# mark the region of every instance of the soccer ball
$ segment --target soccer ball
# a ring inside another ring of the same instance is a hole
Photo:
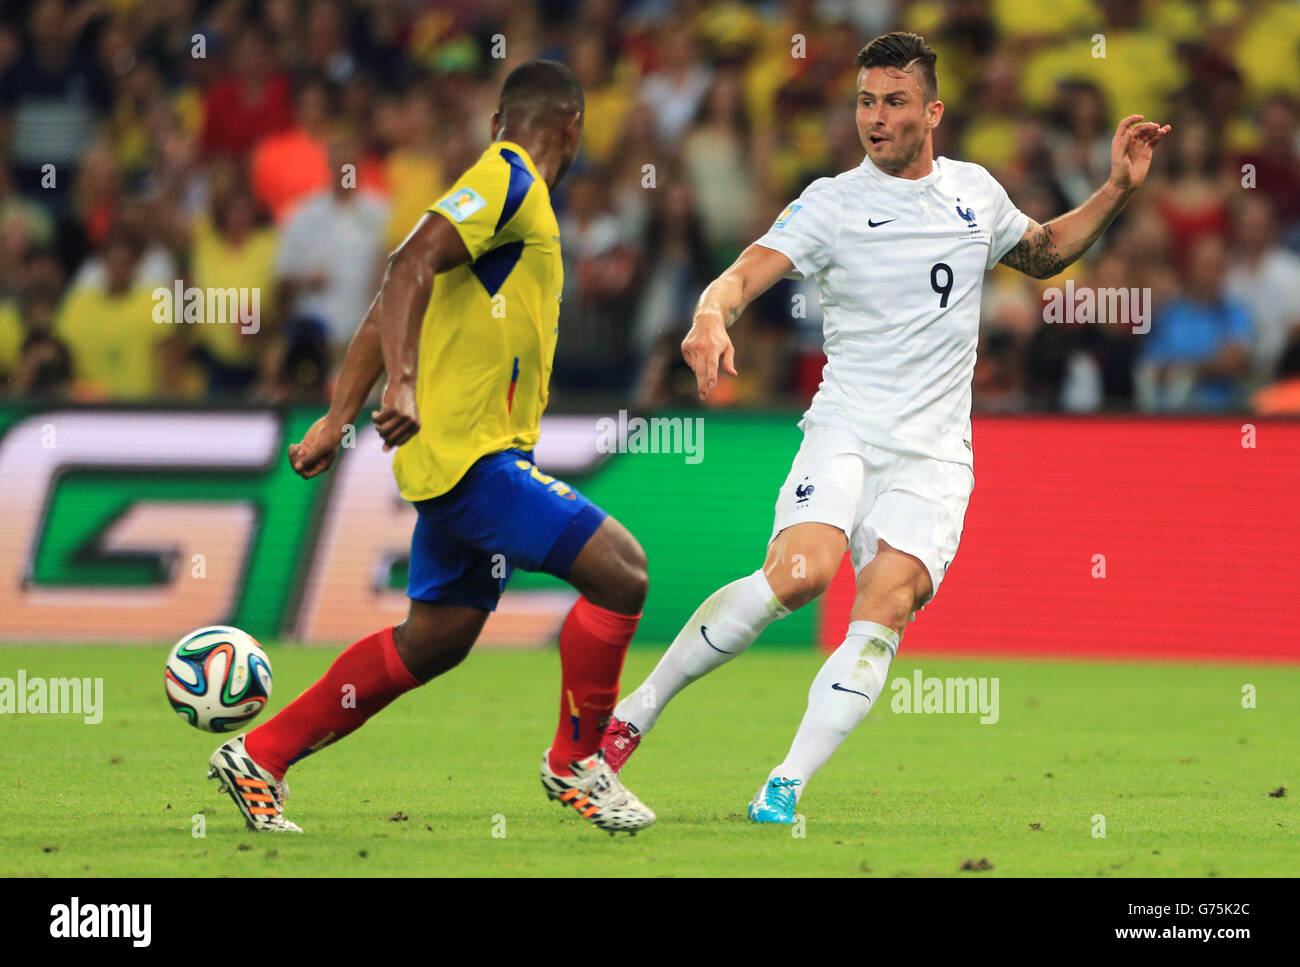
[[[250,721],[259,714],[269,699],[272,688],[272,670],[268,656],[255,639],[236,628],[225,626],[209,626],[190,632],[178,641],[168,657],[165,672],[165,685],[168,699],[175,711],[191,725],[205,731],[218,733],[232,730]]]

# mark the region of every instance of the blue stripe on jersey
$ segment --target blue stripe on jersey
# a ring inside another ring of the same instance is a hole
[[[534,179],[521,157],[513,151],[503,148],[499,153],[510,165],[511,169],[507,192],[501,213],[495,228],[496,233],[500,231],[517,212],[533,183]]]
[[[522,254],[524,245],[523,241],[515,241],[501,246],[486,253],[469,266],[490,296],[494,296],[517,264]]]

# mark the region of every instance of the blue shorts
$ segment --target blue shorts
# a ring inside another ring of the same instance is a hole
[[[407,594],[412,600],[465,605],[493,612],[511,574],[516,567],[529,571],[540,571],[566,580],[575,558],[608,515],[570,486],[537,470],[530,452],[514,449],[481,457],[452,489],[439,497],[413,503],[419,514],[412,538]]]

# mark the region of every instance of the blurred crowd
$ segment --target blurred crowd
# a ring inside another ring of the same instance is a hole
[[[519,62],[542,56],[568,62],[585,85],[587,112],[582,155],[555,197],[567,271],[551,397],[560,407],[696,405],[692,380],[677,351],[700,290],[814,178],[856,167],[865,156],[854,125],[854,55],[869,38],[890,29],[917,30],[936,48],[945,119],[936,132],[936,153],[986,165],[1020,208],[1042,223],[1080,203],[1107,178],[1114,123],[1130,112],[1173,123],[1146,187],[1086,257],[1060,277],[1038,283],[999,265],[987,280],[974,394],[977,410],[1300,412],[1300,4],[1277,0],[688,0],[8,0],[0,14],[0,388],[9,398],[282,400],[327,398],[337,366],[382,277],[387,255],[485,146],[501,80]],[[783,282],[754,304],[734,329],[739,373],[709,405],[798,406],[815,392],[823,362],[816,284]],[[1099,300],[1093,323],[1045,323],[1045,290],[1127,289],[1133,300]],[[158,293],[190,290],[257,293],[251,323],[222,322]]]

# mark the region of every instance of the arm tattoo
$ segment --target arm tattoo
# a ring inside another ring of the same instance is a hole
[[[1050,278],[1064,269],[1073,260],[1066,260],[1058,250],[1052,228],[1048,225],[1036,225],[1028,235],[1002,257],[1001,263],[1018,270],[1034,278],[1041,279]]]

